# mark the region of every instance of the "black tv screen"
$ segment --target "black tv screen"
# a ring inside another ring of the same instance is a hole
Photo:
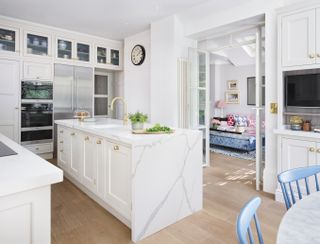
[[[286,99],[285,97],[286,102],[286,106],[303,107],[307,108],[308,107],[320,107],[320,74],[309,74],[307,75],[290,75],[286,77],[285,81]]]

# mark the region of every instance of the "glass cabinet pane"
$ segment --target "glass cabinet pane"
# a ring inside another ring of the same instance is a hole
[[[48,37],[31,34],[27,34],[27,52],[28,54],[39,55],[48,55]]]
[[[61,40],[63,39],[58,39],[57,43],[58,53],[58,58],[71,59],[72,57],[72,43],[71,41]]]
[[[104,115],[108,115],[108,98],[95,98],[95,106],[94,111],[95,109],[95,115],[98,116]]]
[[[202,88],[206,87],[206,54],[204,53],[199,53],[198,61],[199,65],[199,87],[203,87]]]
[[[111,49],[111,64],[115,65],[119,65],[119,50],[115,50]]]
[[[199,101],[198,99],[199,104],[198,105],[199,109],[198,114],[199,121],[198,122],[199,125],[205,125],[206,123],[205,117],[206,105],[206,91],[205,89],[201,89],[200,91],[199,89],[198,97]]]
[[[99,75],[95,75],[95,94],[98,95],[108,95],[108,76]]]
[[[0,28],[0,50],[8,51],[13,52],[15,52],[16,39],[16,35],[15,31],[4,29]]]
[[[77,56],[78,60],[83,61],[89,61],[90,49],[89,45],[80,43],[77,43]]]
[[[97,63],[104,64],[108,63],[107,62],[107,49],[102,47],[97,47]]]

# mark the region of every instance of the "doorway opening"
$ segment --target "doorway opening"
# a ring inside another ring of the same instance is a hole
[[[190,48],[188,60],[188,101],[187,106],[189,127],[203,131],[204,166],[215,164],[214,160],[209,157],[218,154],[237,159],[246,160],[253,166],[253,179],[257,190],[259,190],[262,182],[262,175],[264,164],[264,144],[265,140],[264,129],[265,82],[266,84],[264,55],[265,51],[265,37],[264,22],[265,16],[261,15],[214,29],[201,34],[197,38],[197,48]]]

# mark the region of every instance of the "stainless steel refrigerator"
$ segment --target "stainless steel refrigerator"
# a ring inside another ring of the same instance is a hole
[[[74,115],[74,111],[79,110],[85,110],[89,112],[92,117],[93,115],[93,89],[94,85],[93,72],[93,68],[74,66],[70,65],[58,64],[54,64],[54,77],[53,92],[54,120],[68,119],[72,119]],[[57,132],[55,124],[54,133],[54,152],[56,156],[57,136]]]

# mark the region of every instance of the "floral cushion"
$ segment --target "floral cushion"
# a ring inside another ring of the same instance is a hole
[[[235,124],[236,126],[243,127],[247,127],[248,125],[248,118],[246,116],[242,116],[236,115],[234,116]]]
[[[227,115],[227,125],[230,126],[234,126],[235,124],[235,120],[233,115]]]

